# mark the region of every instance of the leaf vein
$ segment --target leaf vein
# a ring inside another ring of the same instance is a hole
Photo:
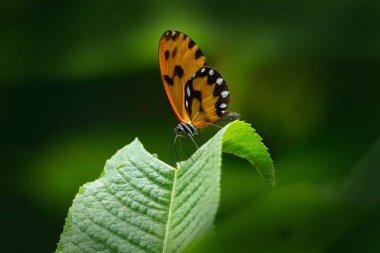
[[[117,232],[113,231],[102,224],[98,222],[97,222],[89,216],[89,220],[93,222],[93,224],[97,225],[102,228],[106,231],[126,241],[137,248],[138,248],[141,250],[152,252],[149,248],[145,247],[144,246],[139,244],[139,243],[132,240],[127,237],[124,236],[124,235]],[[114,249],[116,252],[118,248],[112,247],[112,245],[106,243],[105,245],[109,247]]]
[[[143,174],[151,183],[156,185],[160,187],[162,189],[167,191],[170,190],[170,182],[160,182],[159,179],[160,179],[163,181],[167,180],[166,179],[165,177],[161,177],[161,175],[159,174],[160,177],[153,177],[144,169],[142,169],[142,166],[135,163],[125,155],[125,157],[126,161],[130,163],[133,167],[135,169]],[[147,165],[143,167],[146,168],[148,168],[153,170],[154,171],[150,165]]]
[[[190,218],[192,219],[187,219],[187,218],[189,215],[190,214],[194,214],[194,209],[198,209],[202,210],[205,206],[207,202],[208,201],[205,202],[201,201],[210,191],[211,189],[209,188],[201,194],[201,196],[196,200],[194,200],[195,204],[193,203],[190,205],[191,207],[187,213],[180,219],[177,220],[180,222],[178,222],[174,225],[172,230],[175,231],[175,229],[180,223],[184,222],[185,225],[183,225],[184,228],[188,228],[190,223],[197,219]],[[184,231],[177,230],[176,233],[173,234],[173,240],[174,240]],[[197,217],[197,218],[202,220],[202,217]],[[203,204],[196,205],[199,203],[202,203],[203,202]]]
[[[110,191],[108,187],[104,186],[106,187],[104,187],[107,192],[108,194],[109,192],[109,196],[113,197],[115,200],[123,206],[126,207],[134,213],[140,215],[144,216],[154,221],[158,224],[164,224],[162,220],[159,219],[154,216],[149,216],[148,214],[141,212],[135,208],[128,204],[130,203],[126,202],[125,202],[121,199],[115,195]]]
[[[118,170],[117,173],[123,177],[123,179],[129,183],[130,187],[136,191],[149,200],[148,202],[143,203],[141,200],[133,199],[136,201],[140,203],[148,206],[157,210],[164,210],[164,206],[167,206],[168,202],[167,200],[161,197],[162,198],[153,198],[152,193],[151,195],[149,191],[144,191],[142,187],[140,187],[135,183],[134,183],[132,178],[130,176],[123,172]],[[155,203],[153,204],[149,202],[150,201],[153,202]]]

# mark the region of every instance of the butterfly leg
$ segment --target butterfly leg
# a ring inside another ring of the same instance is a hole
[[[176,164],[174,166],[173,159],[173,148],[180,168],[182,166],[181,161],[183,160],[184,154],[191,159],[194,164],[195,162],[188,152],[183,148],[182,143],[180,138],[186,137],[179,134],[176,134],[174,141],[172,145],[171,152],[171,164],[173,167],[177,167]],[[176,145],[177,141],[178,139],[178,144],[180,152],[178,153]]]
[[[178,139],[178,141],[182,157],[181,156],[181,160],[182,160],[184,156],[184,152],[185,154],[185,155],[191,159],[194,164],[195,162],[191,156],[182,145],[181,139]],[[179,137],[183,137],[185,136],[179,135]]]
[[[196,147],[198,151],[199,148],[197,144],[191,134],[187,133],[190,138]]]
[[[178,158],[179,160],[178,153],[176,147],[176,143],[178,135],[176,135],[174,139],[174,141],[171,147],[171,151],[170,160],[171,166],[175,167],[175,165],[173,163],[173,148],[176,155],[178,161]]]

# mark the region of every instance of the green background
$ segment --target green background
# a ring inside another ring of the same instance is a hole
[[[3,0],[1,4],[0,64],[1,214],[0,252],[51,252],[55,250],[69,206],[80,185],[98,178],[107,159],[137,136],[147,149],[169,163],[171,146],[174,138],[173,129],[177,123],[170,110],[160,76],[157,53],[158,41],[164,30],[173,29],[185,32],[195,40],[207,58],[208,64],[220,71],[227,82],[231,93],[230,109],[237,112],[258,131],[269,149],[277,171],[277,186],[273,189],[263,181],[246,161],[225,154],[222,175],[222,197],[213,235],[194,246],[193,252],[379,252],[380,200],[379,180],[380,162],[380,30],[377,24],[380,16],[380,4],[375,1],[338,0],[334,1],[239,1],[87,1],[41,1]],[[203,137],[216,132],[215,128],[202,131]]]

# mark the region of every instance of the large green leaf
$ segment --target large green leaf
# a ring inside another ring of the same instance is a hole
[[[211,228],[217,211],[220,193],[220,181],[222,158],[222,150],[247,159],[260,173],[268,181],[274,184],[274,169],[266,147],[262,144],[261,139],[248,124],[240,121],[235,121],[222,128],[217,134],[201,147],[187,160],[181,163],[178,168],[171,167],[146,151],[137,139],[117,152],[106,164],[104,172],[100,178],[81,187],[70,209],[60,241],[56,252],[181,252],[192,242]]]

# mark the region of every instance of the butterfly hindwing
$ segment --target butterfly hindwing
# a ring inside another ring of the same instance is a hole
[[[204,66],[197,71],[186,83],[184,91],[185,91],[185,107],[192,123],[198,128],[202,128],[219,120],[222,116],[226,114],[230,98],[227,84],[218,71],[208,66]]]
[[[190,120],[184,104],[184,93],[185,85],[191,76],[205,64],[206,60],[202,52],[192,39],[185,34],[177,31],[167,31],[162,36],[159,43],[159,60],[162,78],[167,95],[173,111],[177,119],[181,122],[188,121]]]

